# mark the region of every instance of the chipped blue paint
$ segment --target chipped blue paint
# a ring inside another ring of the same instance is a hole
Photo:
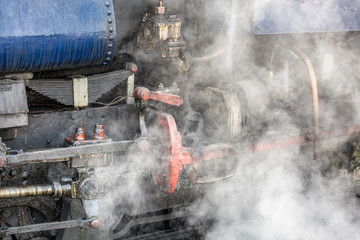
[[[110,24],[107,20],[115,14],[108,15],[109,9],[113,14],[113,2],[109,0],[36,0],[32,1],[26,0],[0,0],[0,72],[15,72],[70,68],[79,66],[98,65],[109,62],[108,57],[112,58],[116,42],[116,37],[115,18]],[[105,2],[110,2],[110,7],[105,6]],[[109,30],[110,26],[114,29],[111,34]],[[113,41],[109,39],[110,35],[114,36]],[[110,56],[106,53],[113,52]]]
[[[348,31],[360,31],[360,0],[254,0],[254,12],[253,31],[256,35],[269,34],[309,33],[339,32]]]

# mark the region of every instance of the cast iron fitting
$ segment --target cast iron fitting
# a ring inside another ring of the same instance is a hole
[[[98,193],[98,188],[97,184],[94,179],[90,178],[86,179],[85,179],[81,185],[80,192],[81,190],[81,197],[84,199],[88,200],[97,199],[99,194]]]
[[[138,71],[138,67],[135,63],[131,62],[125,62],[124,65],[124,69],[128,70],[134,73],[136,73]]]
[[[85,140],[85,133],[84,128],[77,128],[75,132],[74,139],[75,140],[76,140],[80,141]]]
[[[103,125],[101,124],[96,124],[94,127],[93,138],[97,140],[101,140],[105,138],[104,133]]]

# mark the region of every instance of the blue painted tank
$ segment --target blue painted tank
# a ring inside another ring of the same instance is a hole
[[[16,72],[71,68],[81,66],[108,64],[111,62],[115,50],[116,42],[116,30],[113,1],[111,0],[13,0],[0,0],[0,72]]]

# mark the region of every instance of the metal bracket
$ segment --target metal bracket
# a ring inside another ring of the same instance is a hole
[[[127,94],[126,103],[129,104],[134,104],[134,96],[133,98],[134,87],[135,75],[134,74],[130,75],[127,79]]]
[[[74,107],[84,107],[88,106],[88,81],[87,77],[81,76],[75,76],[72,78],[73,84],[73,103]]]

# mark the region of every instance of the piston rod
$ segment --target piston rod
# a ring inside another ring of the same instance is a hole
[[[40,185],[24,187],[18,187],[0,188],[0,199],[10,198],[14,198],[32,196],[52,195],[56,197],[60,197],[64,195],[70,195],[71,193],[71,185],[62,185],[59,183],[54,183],[51,185]]]

